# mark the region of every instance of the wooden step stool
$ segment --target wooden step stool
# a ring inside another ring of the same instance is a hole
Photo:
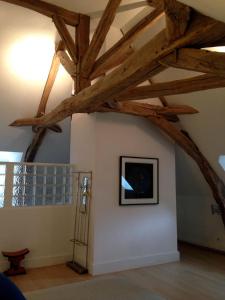
[[[30,252],[29,249],[26,248],[16,252],[4,252],[3,250],[2,254],[3,256],[8,258],[8,260],[10,263],[10,268],[6,271],[3,273],[7,276],[13,276],[21,274],[26,274],[26,272],[25,268],[20,265],[21,261],[26,257],[24,256]]]

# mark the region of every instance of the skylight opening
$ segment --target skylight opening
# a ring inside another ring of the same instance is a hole
[[[220,165],[223,169],[225,172],[225,155],[220,155],[218,161]]]
[[[204,48],[204,50],[206,50],[214,52],[218,52],[225,53],[225,46],[218,46],[220,47],[216,47]]]
[[[4,151],[0,151],[0,162],[21,162],[23,154],[23,152],[14,152]],[[1,167],[3,167],[2,165],[0,168],[1,171]]]

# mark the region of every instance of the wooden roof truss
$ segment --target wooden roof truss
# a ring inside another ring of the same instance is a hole
[[[37,0],[0,0],[25,7],[51,17],[57,29],[62,41],[56,50],[50,72],[42,97],[38,111],[35,118],[22,119],[14,121],[10,126],[32,126],[36,133],[26,156],[26,161],[32,161],[48,129],[60,132],[61,130],[57,123],[75,113],[114,112],[144,117],[164,132],[195,160],[212,191],[214,197],[221,210],[222,219],[225,226],[225,185],[207,161],[187,132],[179,129],[173,122],[180,121],[176,115],[198,113],[194,108],[182,105],[169,105],[165,98],[166,95],[175,95],[214,88],[225,87],[225,54],[206,51],[201,48],[225,45],[225,24],[203,15],[191,8],[174,0],[148,0],[148,4],[155,9],[141,20],[131,29],[111,48],[99,57],[100,51],[114,19],[121,0],[109,0],[104,12],[95,31],[92,39],[89,44],[90,24],[90,17],[69,11],[54,5]],[[46,104],[55,79],[60,62],[75,81],[76,94],[64,100],[54,109],[46,114]],[[178,68],[201,72],[206,74],[191,78],[169,82],[154,83],[152,77],[169,67]],[[135,52],[130,45],[140,34],[160,18],[163,13],[166,17],[166,28],[155,36],[140,49]],[[162,106],[158,106],[131,100],[147,99],[157,97],[161,100]],[[75,41],[71,36],[65,24],[71,25],[76,27]],[[149,86],[138,86],[147,80],[149,80]]]

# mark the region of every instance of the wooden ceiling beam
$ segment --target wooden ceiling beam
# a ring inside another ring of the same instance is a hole
[[[65,49],[64,42],[60,41],[56,48],[56,50],[52,60],[52,62],[47,80],[45,85],[39,105],[36,117],[40,117],[44,115],[46,110],[47,103],[55,81],[59,69],[60,63],[57,52],[62,51]],[[47,128],[42,128],[33,126],[33,130],[35,133],[31,143],[27,149],[24,160],[26,162],[33,162],[42,143],[47,133],[48,128],[49,129],[53,131],[58,133],[62,132],[62,130],[60,126],[56,124],[53,124]]]
[[[164,0],[164,9],[166,17],[166,27],[168,40],[171,42],[181,37],[186,31],[188,27],[190,22],[191,8],[175,0]]]
[[[182,114],[180,115],[189,114],[195,114],[199,112],[195,109],[189,106],[185,105],[172,105],[165,107],[157,105],[153,105],[146,103],[141,103],[125,101],[121,103],[117,106],[112,107],[108,106],[102,106],[96,110],[100,112],[117,112],[124,113],[124,111],[128,112],[133,115],[138,116],[147,117],[152,115],[155,116],[159,115],[163,115],[167,117],[176,114]],[[95,110],[94,110],[95,113],[97,111]]]
[[[204,73],[209,73],[221,76],[225,76],[225,53],[214,52],[205,50],[188,48],[180,49],[175,51],[169,55],[161,59],[160,62],[163,65],[167,67],[171,67],[189,70]]]
[[[104,75],[109,71],[117,67],[121,64],[133,54],[134,52],[133,48],[130,46],[126,47],[122,47],[119,52],[115,55],[111,57],[108,58],[103,64],[99,65],[98,66],[98,67],[93,69],[92,73],[90,75],[90,80],[92,80],[96,79],[96,78]],[[165,69],[165,67],[162,68]]]
[[[164,107],[168,107],[169,105],[165,97],[163,96],[159,96],[158,98],[161,103]],[[178,122],[179,120],[178,116],[175,114],[173,115],[171,115],[167,117],[167,121],[168,120],[172,122]],[[152,84],[153,86],[154,82],[152,78],[150,78],[148,79],[148,80],[151,86]]]
[[[166,82],[160,83],[156,83],[150,86],[144,86],[132,88],[121,94],[115,98],[117,102],[118,101],[139,100],[151,98],[155,98],[163,96],[175,95],[188,93],[217,88],[225,87],[225,77],[219,77],[215,75],[202,75],[186,79]]]
[[[109,70],[106,66],[108,66],[108,60],[117,62],[111,65],[114,67],[118,65],[116,63],[121,61],[122,60],[117,58],[124,58],[124,52],[126,53],[130,51],[130,46],[137,36],[152,25],[153,25],[155,21],[157,21],[159,17],[163,14],[163,10],[162,6],[159,6],[140,21],[132,28],[126,33],[124,34],[122,38],[99,58],[94,65],[92,74],[90,76],[92,79],[96,77],[100,74],[100,76],[103,69],[105,72]]]
[[[88,78],[91,72],[94,65],[96,59],[104,43],[106,37],[108,33],[116,15],[116,12],[121,2],[121,0],[109,0],[109,1],[105,9],[97,27],[95,31],[89,47],[84,57],[82,65],[82,70],[84,77]]]
[[[53,21],[56,27],[58,32],[66,47],[71,58],[76,65],[77,62],[77,51],[75,43],[69,31],[68,30],[64,21],[62,18],[56,15],[55,14],[52,18]]]
[[[57,55],[61,64],[68,73],[73,79],[76,77],[76,66],[65,51],[59,51],[58,50]]]
[[[223,37],[225,33],[225,25],[200,14],[196,14],[197,20],[194,18],[192,23],[185,35],[168,45],[168,42],[165,30],[164,30],[157,35],[148,43],[136,52],[115,70],[91,86],[82,91],[77,95],[66,99],[52,111],[39,119],[28,119],[18,120],[12,123],[12,126],[35,125],[49,126],[58,122],[75,113],[81,113],[102,105],[103,103],[116,98],[118,95],[131,86],[137,85],[152,77],[152,73],[160,67],[158,61],[178,48],[182,48],[190,44],[199,42],[209,36],[215,32],[218,37],[218,30],[220,30],[220,35]]]
[[[42,95],[39,105],[36,117],[40,117],[44,115],[46,110],[46,106],[55,81],[59,69],[60,63],[60,61],[57,54],[58,51],[61,51],[65,49],[64,44],[61,40],[56,49],[56,51],[53,57],[52,62],[48,76]]]
[[[82,16],[79,21],[79,25],[76,28],[76,32],[75,34],[77,49],[78,56],[77,73],[75,84],[75,91],[76,95],[78,93],[85,88],[91,85],[91,81],[89,80],[90,79],[83,76],[82,68],[82,64],[86,53],[89,47],[90,39],[90,17],[86,16]]]
[[[79,14],[75,12],[71,11],[47,2],[39,0],[0,0],[0,1],[5,2],[23,7],[32,10],[49,17],[51,18],[55,15],[57,15],[62,18],[67,25],[76,26],[79,22]]]
[[[163,0],[147,0],[147,2],[149,5],[149,6],[153,7],[157,7],[163,5]]]

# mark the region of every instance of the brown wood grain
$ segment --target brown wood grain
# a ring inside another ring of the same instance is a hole
[[[204,73],[210,73],[225,76],[225,53],[214,52],[200,49],[186,48],[182,49],[178,49],[169,55],[163,58],[160,62],[163,65],[167,67],[171,67],[183,69]]]
[[[131,44],[138,35],[155,23],[162,14],[163,10],[162,6],[161,6],[159,7],[158,7],[141,20],[132,28],[126,33],[125,33],[121,39],[117,42],[97,60],[93,68],[93,73],[92,71],[91,78],[93,78],[97,76],[93,74],[99,74],[103,68],[104,72],[108,69],[104,65],[108,65],[108,61],[114,61],[113,66],[114,67],[122,61],[123,61],[124,57],[124,51],[126,54],[129,50]],[[118,58],[122,58],[123,59],[118,59]]]
[[[152,84],[151,86],[144,86],[132,88],[122,94],[116,98],[117,101],[138,100],[146,99],[151,98],[155,98],[163,96],[175,95],[188,93],[218,88],[225,87],[225,77],[220,77],[216,75],[211,75],[203,74],[205,75],[196,76],[191,78],[180,80],[171,81],[159,83]]]
[[[102,47],[108,32],[113,22],[116,15],[117,8],[118,8],[121,2],[121,0],[109,0],[97,27],[92,38],[90,45],[85,54],[84,59],[82,65],[82,71],[85,77],[89,77],[90,73],[91,72],[96,59]]]
[[[168,40],[171,41],[175,40],[183,35],[187,29],[189,25],[191,14],[191,8],[175,0],[164,0],[164,9],[166,16],[166,25]]]
[[[68,29],[67,28],[65,23],[63,19],[57,15],[53,15],[52,19],[56,27],[58,32],[66,47],[71,58],[76,65],[77,62],[77,49],[74,41]]]

